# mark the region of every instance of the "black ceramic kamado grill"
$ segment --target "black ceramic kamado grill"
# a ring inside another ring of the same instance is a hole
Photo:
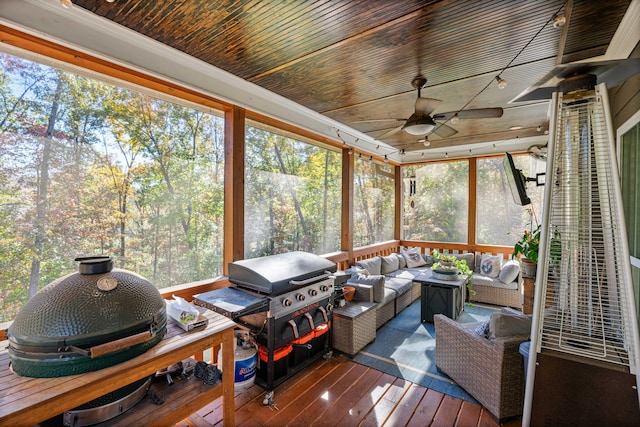
[[[233,286],[194,296],[195,303],[228,317],[254,335],[259,347],[259,367],[256,382],[268,391],[264,404],[270,404],[273,396],[273,388],[317,358],[329,352],[330,328],[333,313],[335,264],[320,256],[298,251],[233,262],[228,265],[228,276]]]
[[[130,271],[113,268],[113,261],[107,256],[76,258],[79,263],[79,271],[55,280],[36,293],[22,308],[8,330],[8,352],[13,372],[26,377],[48,378],[79,374],[97,370],[123,362],[143,353],[161,341],[166,332],[167,321],[165,303],[156,287],[141,276]],[[134,405],[146,395],[151,379],[145,378],[60,415],[62,421],[56,418],[54,423],[69,426],[91,425],[115,417]]]
[[[93,371],[119,363],[141,354],[158,343],[166,332],[166,310],[164,301],[156,288],[140,275],[126,270],[114,269],[112,260],[108,257],[86,257],[76,259],[79,263],[79,271],[55,280],[40,290],[25,304],[8,329],[8,349],[13,371],[22,376],[35,377],[57,377]]]

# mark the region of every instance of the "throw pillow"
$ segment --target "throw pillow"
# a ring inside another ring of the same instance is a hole
[[[381,257],[381,274],[384,275],[391,273],[399,269],[399,260],[397,254],[389,254],[391,255]]]
[[[435,260],[433,256],[425,254],[422,254],[423,258],[425,261],[425,265],[429,267],[431,267],[435,262]]]
[[[489,336],[490,339],[520,335],[530,335],[532,321],[530,317],[526,316],[514,315],[502,313],[495,313],[490,315]]]
[[[500,281],[507,284],[512,282],[516,280],[519,274],[520,270],[520,266],[518,260],[510,260],[503,265],[499,273],[498,277]]]
[[[489,334],[489,325],[490,321],[486,320],[479,323],[475,329],[475,333],[485,338],[488,338]]]
[[[413,268],[423,266],[427,263],[421,255],[419,248],[412,248],[410,249],[403,249],[401,254],[405,257],[407,264],[407,268]]]
[[[396,254],[399,261],[399,269],[403,269],[407,267],[406,258],[403,256],[399,254]]]
[[[355,262],[358,267],[366,269],[371,275],[381,275],[381,258],[377,256],[376,257],[362,260]]]
[[[385,277],[381,275],[374,275],[354,274],[349,281],[349,283],[369,285],[373,287],[373,292],[374,302],[378,303],[383,301],[384,297],[384,291]]]
[[[473,270],[475,268],[474,264],[475,254],[471,252],[471,253],[454,254],[457,259],[460,260],[464,260],[469,268]]]
[[[502,256],[498,255],[483,254],[481,259],[480,270],[481,274],[485,275],[485,276],[497,278],[500,272],[501,265],[502,261]]]
[[[366,275],[370,274],[369,273],[367,270],[360,267],[356,265],[352,266],[350,266],[346,271],[345,269],[345,273],[353,275],[357,273],[362,273]]]

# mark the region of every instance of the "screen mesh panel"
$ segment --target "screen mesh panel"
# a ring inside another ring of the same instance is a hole
[[[624,273],[628,267],[629,259],[619,218],[619,186],[607,124],[605,118],[605,104],[597,88],[595,90],[576,92],[566,95],[559,94],[555,111],[553,169],[547,172],[546,184],[552,186],[549,204],[549,218],[545,243],[548,254],[541,280],[545,299],[541,314],[540,348],[567,353],[619,365],[630,366],[634,360],[628,308],[631,296],[627,294],[629,275]]]

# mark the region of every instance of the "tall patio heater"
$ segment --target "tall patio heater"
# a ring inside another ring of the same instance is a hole
[[[582,426],[637,425],[640,419],[640,402],[638,370],[640,348],[629,257],[618,173],[615,158],[611,120],[605,82],[598,85],[596,73],[573,73],[556,86],[552,99],[552,110],[543,217],[530,354],[528,363],[523,424],[533,426],[578,425]]]

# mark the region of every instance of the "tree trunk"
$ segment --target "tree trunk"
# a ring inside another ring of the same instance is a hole
[[[368,240],[365,242],[360,242],[366,245],[373,243],[374,230],[373,223],[371,219],[368,206],[368,202],[366,196],[364,187],[361,176],[356,174],[356,181],[360,190],[360,196],[359,198],[362,205],[363,213],[365,217],[365,221],[367,229],[368,236]]]
[[[309,251],[311,250],[311,239],[308,232],[306,222],[303,213],[302,213],[295,189],[293,185],[288,185],[289,191],[292,197],[294,204],[295,209],[299,218],[300,222],[303,232],[303,249]],[[286,176],[288,175],[287,172],[286,167],[283,161],[277,144],[274,144],[275,153],[278,161],[280,165],[282,173]]]
[[[43,140],[43,149],[42,160],[39,171],[38,191],[36,205],[36,217],[33,255],[30,274],[28,298],[31,298],[38,290],[39,275],[46,232],[48,194],[49,184],[49,165],[51,157],[52,145],[52,139],[58,112],[59,104],[59,100],[62,90],[62,80],[58,76],[57,86],[51,108],[47,126]]]

